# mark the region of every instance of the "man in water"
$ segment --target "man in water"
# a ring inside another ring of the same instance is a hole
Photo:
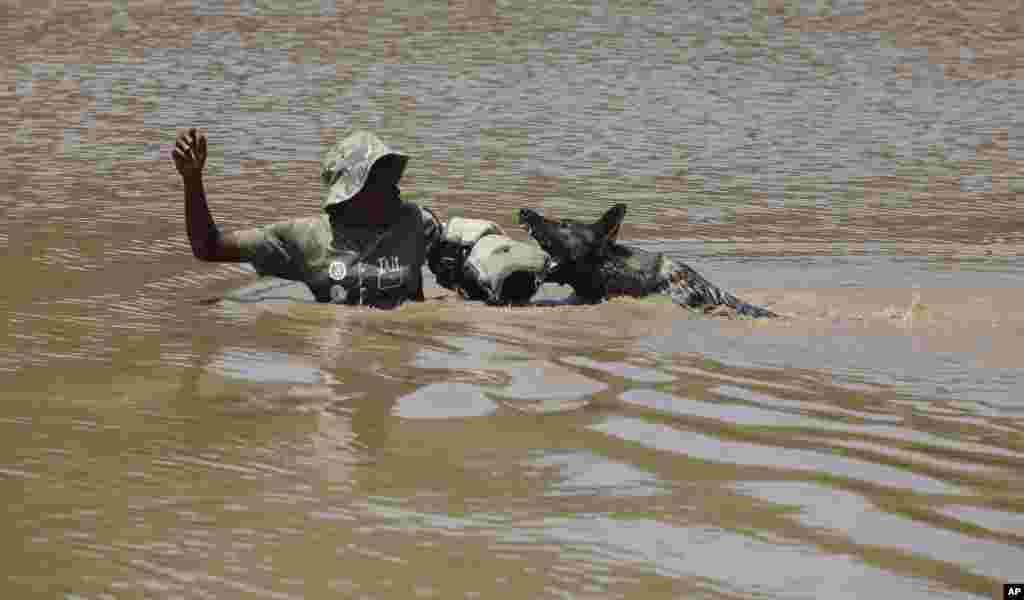
[[[213,221],[208,208],[202,178],[207,152],[207,137],[193,128],[178,135],[172,156],[184,183],[187,231],[195,258],[212,262],[250,262],[260,274],[305,282],[319,302],[392,308],[407,300],[423,301],[422,264],[427,263],[441,285],[462,292],[467,289],[477,290],[483,300],[502,302],[502,282],[514,274],[518,296],[532,296],[546,267],[547,256],[540,249],[506,238],[508,248],[499,248],[470,269],[462,269],[471,249],[480,238],[492,234],[504,235],[500,227],[487,220],[465,219],[442,224],[432,211],[401,200],[398,185],[409,156],[388,146],[371,132],[357,131],[335,144],[321,160],[321,180],[325,188],[320,215],[290,219],[257,228],[222,233]],[[500,277],[479,274],[500,273]]]

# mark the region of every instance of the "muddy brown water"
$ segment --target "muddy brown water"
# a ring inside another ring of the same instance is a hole
[[[380,3],[114,3],[9,4],[1,10],[6,55],[0,101],[8,140],[0,157],[4,291],[0,298],[0,495],[6,506],[0,532],[8,547],[0,584],[4,598],[996,598],[1004,582],[1024,579],[1024,357],[1024,279],[1019,108],[1015,13],[976,3],[954,15],[929,5],[916,18],[875,5],[837,2],[698,5],[563,2],[557,10],[519,3],[424,3],[419,9]],[[511,217],[521,205],[590,219],[620,199],[631,206],[621,237],[684,260],[724,287],[787,316],[775,322],[701,318],[663,302],[635,301],[497,309],[463,302],[431,283],[426,302],[387,312],[316,305],[279,282],[258,280],[245,265],[203,265],[189,256],[179,182],[166,151],[174,129],[192,123],[208,128],[215,150],[207,180],[213,213],[225,227],[251,226],[316,210],[316,153],[350,126],[374,126],[415,153],[404,192],[442,214],[493,217],[519,237]],[[746,189],[729,175],[768,174]],[[946,62],[941,86],[928,73]],[[821,173],[846,172],[820,186]]]

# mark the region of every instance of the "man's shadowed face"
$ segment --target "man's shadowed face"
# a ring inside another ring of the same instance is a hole
[[[382,226],[387,225],[395,220],[400,202],[399,193],[394,175],[394,160],[384,157],[373,166],[363,187],[358,193],[339,207],[338,214],[344,224]]]

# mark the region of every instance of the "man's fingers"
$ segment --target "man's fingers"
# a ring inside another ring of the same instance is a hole
[[[193,127],[177,136],[175,147],[172,151],[172,155],[179,159],[196,162],[200,161],[206,155],[207,143],[206,137],[198,133],[197,128]]]

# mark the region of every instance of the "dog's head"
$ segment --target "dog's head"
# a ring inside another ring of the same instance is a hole
[[[609,243],[616,241],[626,210],[626,204],[616,204],[594,223],[585,223],[572,219],[551,220],[530,209],[524,208],[519,211],[519,223],[540,246],[555,260],[561,263],[576,262],[604,252]]]
[[[570,283],[574,275],[586,266],[600,263],[609,245],[616,241],[626,210],[626,204],[616,204],[595,222],[590,224],[571,219],[554,220],[546,218],[535,211],[525,208],[519,210],[519,223],[552,259],[552,266],[548,279],[552,281]]]

